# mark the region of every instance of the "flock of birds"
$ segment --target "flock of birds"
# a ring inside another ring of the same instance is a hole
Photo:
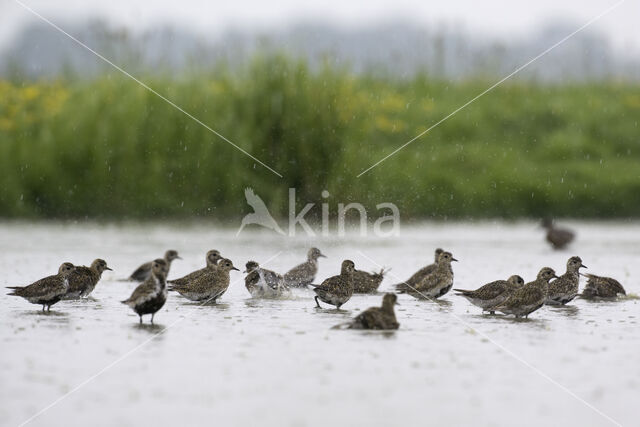
[[[573,256],[567,260],[565,273],[560,276],[551,268],[545,267],[540,270],[535,280],[527,283],[517,274],[505,280],[496,280],[475,290],[453,289],[456,293],[490,314],[497,312],[524,318],[544,305],[565,305],[579,296],[585,298],[614,299],[626,293],[622,285],[615,279],[579,272],[586,267],[579,256]],[[176,250],[167,250],[163,257],[143,264],[131,274],[128,280],[142,282],[123,303],[135,311],[143,323],[142,316],[150,314],[152,324],[155,313],[163,307],[171,290],[189,300],[204,303],[215,303],[229,288],[231,270],[239,271],[229,259],[222,257],[218,250],[210,250],[206,255],[206,266],[178,279],[166,280],[173,260],[180,258]],[[352,260],[342,261],[340,274],[326,279],[319,285],[313,284],[318,270],[318,259],[325,256],[318,248],[310,248],[306,260],[283,275],[261,267],[256,261],[246,262],[245,287],[254,298],[288,298],[293,288],[313,288],[317,308],[322,302],[339,308],[350,300],[354,293],[377,293],[385,275],[385,270],[371,273],[356,269]],[[396,293],[406,294],[418,299],[434,300],[448,293],[453,287],[454,277],[452,262],[457,261],[450,252],[437,248],[435,252],[435,262],[419,270],[404,282],[393,285],[395,293],[385,293],[381,307],[372,307],[362,312],[350,322],[335,326],[341,328],[388,330],[400,327],[393,310],[398,300]],[[27,286],[7,287],[13,291],[9,295],[19,296],[34,304],[42,305],[43,312],[61,300],[88,297],[95,288],[105,270],[111,270],[103,259],[96,259],[90,267],[76,266],[68,262],[62,263],[56,275],[46,277]],[[555,228],[551,221],[542,223],[547,229],[547,239],[554,248],[564,248],[575,237],[571,231]],[[579,290],[579,275],[587,276],[588,282],[580,295]]]

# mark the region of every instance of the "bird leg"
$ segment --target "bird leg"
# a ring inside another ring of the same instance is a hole
[[[143,323],[142,316],[143,315],[139,315],[139,323],[142,324]]]
[[[151,320],[151,324],[153,324],[154,317],[155,313],[152,313]]]
[[[316,305],[317,303],[317,308],[321,308],[321,307],[318,301],[318,297],[316,295],[315,299]]]

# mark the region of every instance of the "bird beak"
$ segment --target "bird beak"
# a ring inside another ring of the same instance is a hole
[[[400,305],[400,303],[396,301],[395,304],[396,305]]]
[[[458,262],[458,260],[454,258],[453,258],[450,260],[457,262]]]
[[[588,268],[586,265],[582,264],[581,264],[580,268]]]
[[[105,270],[113,271],[114,270],[109,267],[105,267]]]
[[[179,256],[176,256],[176,258],[182,260],[183,258]]]
[[[237,268],[235,267],[232,267],[231,270],[241,271]]]
[[[320,255],[319,253],[319,257],[322,257],[327,258],[327,256],[321,253]]]

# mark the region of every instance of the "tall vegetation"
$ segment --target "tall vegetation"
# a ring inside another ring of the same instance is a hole
[[[541,85],[529,82],[506,82],[359,178],[358,174],[486,88],[492,82],[482,81],[445,82],[422,74],[408,80],[353,74],[344,69],[324,68],[312,71],[306,64],[283,56],[258,57],[240,70],[220,66],[206,74],[139,78],[284,176],[280,178],[136,83],[115,73],[91,80],[66,80],[26,83],[0,82],[0,217],[104,218],[194,217],[237,218],[247,211],[242,189],[252,186],[276,215],[287,215],[289,187],[295,187],[300,203],[358,201],[375,210],[376,203],[396,202],[405,218],[562,216],[583,217],[640,217],[640,86],[613,82],[593,84]],[[320,199],[323,189],[330,193],[329,199]]]

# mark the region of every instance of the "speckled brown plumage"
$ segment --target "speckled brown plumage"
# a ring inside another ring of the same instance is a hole
[[[599,276],[591,274],[585,274],[583,275],[589,279],[581,295],[582,298],[589,299],[595,299],[599,298],[610,299],[616,298],[619,294],[626,295],[626,292],[623,286],[616,280],[612,278]]]
[[[239,270],[233,266],[232,260],[227,259],[223,259],[218,262],[216,269],[209,269],[194,280],[184,285],[174,285],[170,286],[169,290],[177,292],[184,297],[193,301],[210,302],[215,303],[217,299],[227,291],[230,281],[230,270]]]
[[[121,302],[134,310],[138,315],[142,324],[142,316],[146,314],[151,314],[151,324],[153,324],[155,313],[161,309],[165,303],[167,298],[167,291],[166,276],[168,272],[168,263],[163,259],[156,259],[151,264],[151,275],[142,284],[138,285],[129,298]]]
[[[314,287],[314,291],[316,295],[315,299],[318,309],[320,306],[318,299],[328,304],[333,305],[338,309],[352,297],[353,293],[352,274],[355,269],[354,261],[346,260],[342,262],[340,275],[333,276],[323,281],[321,285]]]
[[[101,278],[102,274],[105,270],[112,270],[103,259],[97,259],[92,262],[91,267],[81,266],[76,266],[75,270],[69,275],[69,287],[64,299],[71,299],[89,296],[94,289]]]
[[[549,281],[556,276],[554,270],[545,266],[539,272],[535,281],[526,284],[513,292],[505,302],[495,307],[494,310],[499,311],[505,314],[513,314],[517,318],[524,316],[527,317],[531,313],[541,308],[544,304],[548,294]]]
[[[419,299],[435,299],[440,297],[447,293],[452,288],[454,276],[451,265],[451,261],[457,261],[450,252],[445,251],[440,254],[436,265],[436,269],[430,274],[425,277],[419,282],[415,286],[411,287],[404,283],[398,285],[396,289],[400,293],[405,293]]]
[[[218,250],[211,250],[207,252],[205,259],[206,263],[205,267],[192,272],[178,279],[166,281],[170,284],[179,286],[183,286],[194,280],[204,273],[217,267],[217,264],[222,258]]]
[[[352,274],[352,281],[354,289],[354,293],[375,293],[378,289],[384,278],[385,270],[381,269],[379,273],[373,272],[371,273],[360,270],[355,270]]]
[[[524,280],[519,275],[514,275],[505,280],[497,280],[484,285],[476,290],[472,290],[454,289],[458,295],[463,296],[473,304],[479,307],[484,311],[488,311],[492,314],[495,314],[494,307],[501,304],[510,296],[512,292],[524,285]]]
[[[305,287],[311,284],[315,279],[318,268],[318,257],[327,257],[321,253],[319,249],[315,248],[311,248],[308,252],[307,257],[307,261],[293,268],[286,273],[284,275],[285,284],[289,287]]]
[[[148,262],[143,264],[134,271],[129,278],[129,280],[141,282],[147,280],[151,276],[152,266],[152,262]],[[167,276],[172,262],[172,261],[176,259],[182,259],[175,250],[169,250],[165,252],[163,259],[165,261],[167,268]]]
[[[9,295],[22,297],[29,302],[35,304],[42,305],[45,312],[45,308],[50,312],[50,307],[62,299],[68,290],[69,284],[68,277],[75,269],[73,264],[66,262],[59,267],[58,274],[46,277],[35,282],[27,286],[21,287],[19,286],[6,288],[13,290]]]
[[[573,256],[567,261],[566,272],[557,279],[549,283],[549,289],[546,304],[553,305],[562,305],[566,304],[572,300],[578,295],[579,287],[579,268],[587,268],[582,263],[581,257]]]
[[[354,318],[352,322],[348,324],[348,329],[386,330],[395,330],[399,328],[399,324],[395,316],[394,307],[397,303],[397,296],[392,293],[388,293],[383,296],[382,307],[372,307],[367,309]]]
[[[438,247],[435,251],[434,259],[434,263],[426,266],[422,268],[412,275],[410,278],[403,282],[391,286],[395,289],[403,286],[407,287],[414,287],[422,280],[434,271],[435,271],[440,254],[444,252],[444,250]]]

